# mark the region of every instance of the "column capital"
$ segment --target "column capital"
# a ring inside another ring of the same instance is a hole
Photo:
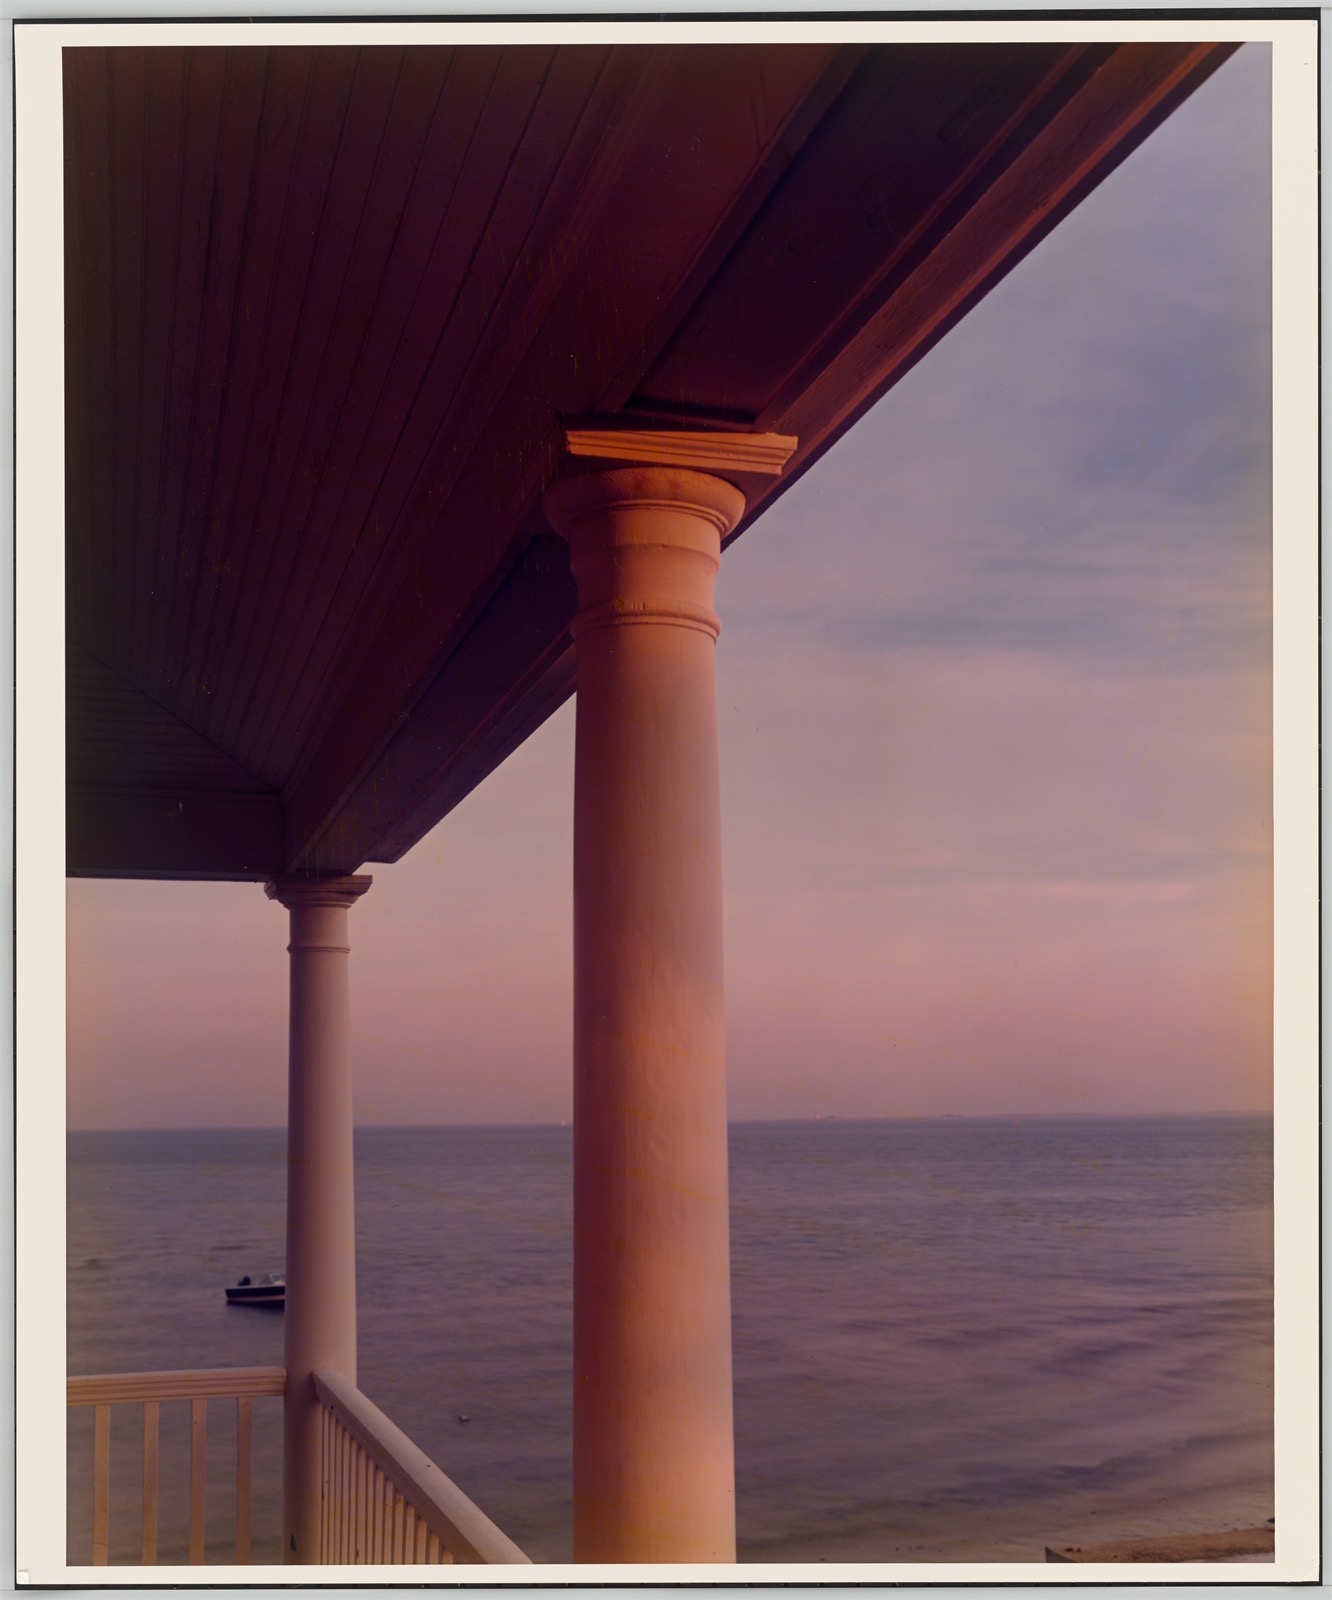
[[[572,542],[581,523],[621,511],[657,511],[683,513],[714,527],[719,541],[739,522],[747,506],[743,493],[727,481],[699,471],[669,466],[633,466],[560,479],[547,489],[543,502],[546,516],[557,531]],[[664,529],[654,524],[655,538],[642,536],[648,530],[637,520],[626,525],[624,537],[616,542],[632,543],[677,542],[663,537]]]
[[[265,894],[291,911],[299,907],[349,908],[371,887],[372,875],[299,873],[279,875],[265,883]]]
[[[735,486],[705,473],[669,466],[637,466],[560,480],[547,491],[544,504],[550,523],[569,541],[580,604],[571,630],[576,641],[595,630],[647,624],[693,628],[716,639],[721,626],[712,609],[712,585],[720,563],[721,540],[745,513],[745,497]]]

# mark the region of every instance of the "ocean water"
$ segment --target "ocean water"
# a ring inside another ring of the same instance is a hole
[[[733,1312],[739,1549],[742,1561],[1041,1560],[1045,1544],[1257,1525],[1272,1516],[1272,1127],[1270,1118],[1058,1118],[739,1124],[731,1132]],[[357,1134],[359,1385],[536,1561],[568,1560],[570,1507],[571,1131],[556,1127],[363,1128]],[[284,1136],[269,1130],[71,1134],[68,1147],[68,1361],[70,1373],[281,1363],[281,1313],[227,1306],[224,1285],[283,1265]],[[138,1418],[129,1406],[114,1413],[112,1560],[137,1560]],[[256,1401],[255,1559],[277,1559],[280,1405]],[[91,1414],[71,1412],[69,1560],[89,1560]],[[167,1532],[173,1514],[183,1529],[185,1406],[163,1406],[163,1561],[184,1559]],[[230,1407],[209,1407],[210,1528],[222,1529],[229,1490]]]

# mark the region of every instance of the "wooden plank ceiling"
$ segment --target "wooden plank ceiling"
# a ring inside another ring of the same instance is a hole
[[[750,500],[743,529],[1225,57],[1227,45],[952,45],[880,46],[118,48],[65,50],[68,871],[88,875],[261,878],[279,870],[336,870],[399,857],[571,693],[573,588],[564,547],[542,522],[541,491],[559,472],[565,422],[794,433],[800,446],[783,479],[736,479]]]

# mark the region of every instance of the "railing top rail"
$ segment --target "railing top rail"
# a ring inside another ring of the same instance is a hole
[[[414,1506],[419,1515],[458,1560],[492,1564],[530,1564],[530,1559],[394,1424],[346,1378],[330,1369],[319,1369],[312,1374],[317,1395]]]
[[[286,1386],[286,1369],[281,1367],[246,1367],[185,1371],[104,1374],[68,1377],[67,1382],[67,1406],[126,1403],[180,1399],[250,1397],[282,1397]]]

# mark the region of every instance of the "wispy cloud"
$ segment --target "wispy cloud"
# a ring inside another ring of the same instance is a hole
[[[1117,172],[918,367],[731,553],[726,618],[729,635],[803,635],[845,648],[970,650],[1019,645],[1061,655],[1146,655],[1179,670],[1226,659],[1260,660],[1268,648],[1270,609],[1266,559],[1270,520],[1270,176],[1267,151],[1270,64],[1266,47],[1248,46]]]

